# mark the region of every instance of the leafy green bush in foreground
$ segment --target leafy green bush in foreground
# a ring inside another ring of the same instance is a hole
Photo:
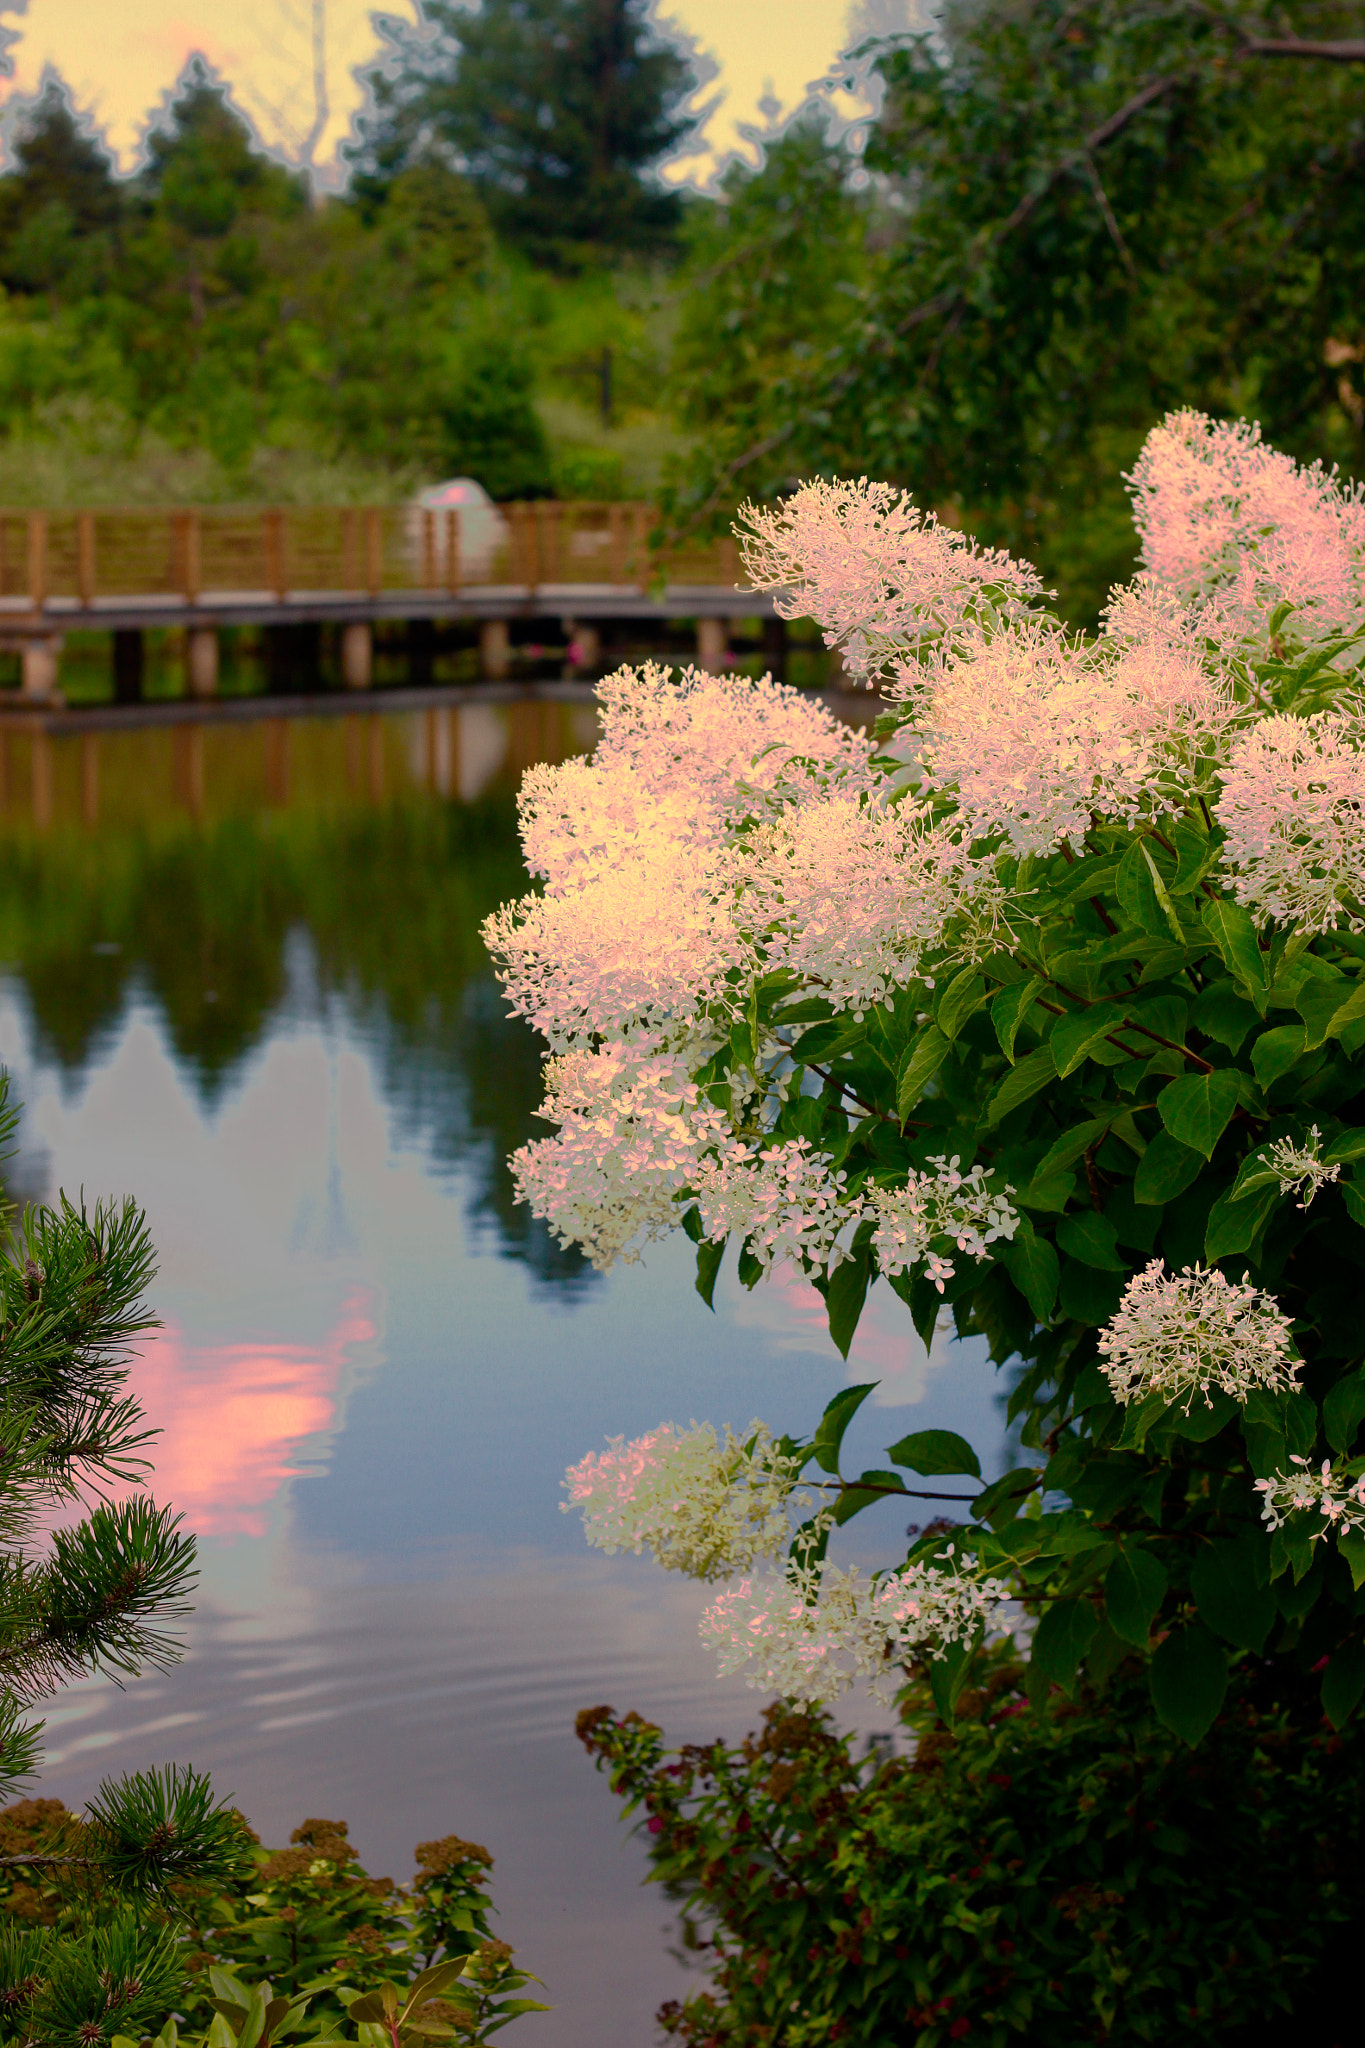
[[[1365,1908],[1364,1733],[1356,1721],[1341,1735],[1323,1722],[1313,1692],[1278,1663],[1240,1664],[1216,1727],[1194,1751],[1156,1720],[1137,1658],[1115,1673],[1108,1692],[1027,1705],[1024,1669],[1006,1644],[976,1662],[981,1682],[960,1697],[952,1731],[942,1726],[922,1672],[912,1682],[901,1710],[917,1736],[913,1759],[857,1760],[824,1713],[769,1705],[761,1734],[730,1750],[720,1743],[665,1752],[660,1729],[602,1706],[580,1715],[578,1733],[631,1811],[643,1811],[656,1877],[683,1898],[684,1943],[709,1962],[710,1989],[659,2014],[666,2031],[696,2048],[808,2048],[843,2041],[860,2048],[1020,2043],[1200,2044],[1285,2039],[1290,2016],[1315,2023],[1315,2039],[1334,2041],[1329,1976],[1337,1949]]]
[[[305,1819],[284,1850],[270,1851],[237,1816],[237,1868],[225,1884],[183,1883],[156,1909],[143,1933],[164,1957],[169,1990],[155,2016],[137,2010],[144,2027],[161,2026],[163,2048],[204,2040],[209,2048],[267,2048],[270,2038],[394,2043],[384,2016],[385,1998],[396,2014],[423,1989],[437,2000],[414,2015],[420,2033],[480,2043],[523,2012],[548,2008],[518,1995],[533,1978],[515,1965],[510,1945],[490,1937],[487,1879],[493,1860],[487,1849],[454,1835],[417,1845],[417,1872],[405,1886],[367,1876],[341,1822]],[[37,1952],[39,1933],[98,1944],[117,1915],[117,1901],[83,1861],[88,1827],[51,1799],[22,1801],[0,1813],[0,2040],[67,2043],[55,2014],[62,1987],[43,1978]],[[128,2038],[115,2011],[91,2042]],[[11,1865],[15,1855],[49,1859],[33,1865]]]

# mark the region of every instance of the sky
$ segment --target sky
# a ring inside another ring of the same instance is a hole
[[[201,52],[229,79],[266,142],[295,158],[314,118],[312,47],[314,0],[28,0],[17,8],[0,0],[0,15],[10,18],[19,38],[11,48],[12,76],[0,86],[0,101],[35,90],[46,64],[54,64],[107,135],[126,169],[134,161],[139,135],[192,52]],[[869,28],[902,26],[911,0],[663,0],[658,11],[694,40],[705,69],[716,68],[701,97],[721,99],[704,128],[699,154],[670,166],[667,175],[704,184],[727,153],[744,145],[742,131],[793,113],[849,42]],[[361,95],[355,74],[378,50],[372,0],[322,0],[329,118],[314,160],[321,169],[334,160]],[[391,0],[384,12],[411,19],[418,0]]]

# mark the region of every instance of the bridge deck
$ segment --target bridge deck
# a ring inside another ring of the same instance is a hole
[[[291,590],[283,594],[262,590],[203,591],[190,598],[178,592],[107,594],[84,600],[77,596],[52,595],[36,608],[27,597],[0,596],[0,637],[22,639],[74,631],[111,631],[309,624],[562,618],[602,621],[775,616],[771,597],[735,586],[667,584],[645,591],[632,584],[582,583],[470,585],[456,591],[415,588],[368,593],[362,590]]]

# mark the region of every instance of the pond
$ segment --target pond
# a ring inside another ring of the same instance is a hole
[[[605,1437],[675,1419],[806,1427],[847,1379],[881,1383],[856,1425],[855,1459],[915,1427],[958,1428],[997,1471],[1009,1456],[996,1378],[976,1347],[938,1340],[929,1358],[890,1290],[875,1287],[848,1366],[831,1347],[814,1292],[793,1282],[744,1292],[729,1255],[710,1315],[693,1289],[691,1247],[681,1238],[603,1277],[557,1246],[514,1200],[506,1155],[539,1130],[537,1042],[504,1011],[477,929],[495,903],[523,888],[511,799],[522,767],[592,745],[590,705],[546,697],[415,711],[3,739],[0,1055],[26,1108],[11,1190],[22,1198],[132,1192],[145,1207],[160,1260],[152,1298],[162,1327],[141,1346],[133,1377],[159,1437],[154,1488],[199,1535],[201,1579],[182,1664],[128,1686],[83,1683],[52,1703],[43,1790],[79,1805],[106,1772],[176,1759],[207,1769],[272,1844],[313,1814],[346,1820],[370,1872],[409,1876],[414,1843],[456,1830],[491,1847],[500,1932],[544,1980],[555,2011],[517,2023],[529,2048],[647,2048],[657,2004],[685,1986],[665,1896],[641,1885],[647,1862],[571,1732],[577,1710],[603,1701],[642,1712],[680,1741],[743,1733],[763,1703],[733,1680],[721,1685],[696,1630],[707,1593],[640,1560],[587,1552],[578,1520],[558,1513],[562,1470]],[[857,1525],[869,1558],[880,1534]]]

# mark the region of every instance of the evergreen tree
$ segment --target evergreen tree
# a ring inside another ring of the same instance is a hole
[[[0,180],[0,283],[9,291],[23,293],[59,290],[67,297],[91,289],[109,253],[122,210],[121,193],[114,180],[112,161],[102,139],[88,132],[76,114],[69,90],[57,72],[48,68],[34,102],[20,115],[12,140],[13,169]]]
[[[230,103],[229,90],[199,55],[190,58],[162,120],[146,134],[146,162],[136,182],[137,193],[172,226],[190,237],[211,238],[227,234],[241,216],[293,211],[305,202],[305,186],[255,148],[251,127]]]
[[[41,1726],[25,1718],[32,1705],[79,1676],[102,1671],[119,1681],[175,1661],[179,1649],[162,1624],[180,1612],[195,1575],[194,1546],[174,1515],[137,1492],[150,1433],[126,1383],[127,1346],[151,1321],[142,1298],[154,1267],[144,1219],[132,1202],[78,1208],[62,1195],[57,1208],[27,1209],[0,1259],[0,1799],[37,1768]],[[206,1779],[175,1767],[107,1783],[53,1848],[5,1859],[10,1867],[64,1865],[88,1874],[95,1907],[78,1937],[10,1926],[0,1935],[0,2022],[6,2036],[98,2047],[120,2033],[135,2037],[174,2004],[183,1980],[182,1946],[169,1913],[172,1887],[188,1878],[222,1879],[236,1868],[243,1842],[237,1815],[215,1805]],[[11,1139],[17,1119],[0,1074],[0,1144]]]
[[[381,26],[392,48],[388,63],[371,75],[372,112],[362,119],[357,159],[362,191],[374,192],[403,167],[431,150],[452,157],[475,183],[499,232],[543,263],[572,263],[593,247],[620,252],[649,252],[669,244],[682,218],[680,198],[653,185],[648,172],[690,133],[695,123],[682,109],[697,81],[682,53],[653,35],[640,0],[488,0],[476,14],[448,0],[429,0],[417,29],[393,21]]]

